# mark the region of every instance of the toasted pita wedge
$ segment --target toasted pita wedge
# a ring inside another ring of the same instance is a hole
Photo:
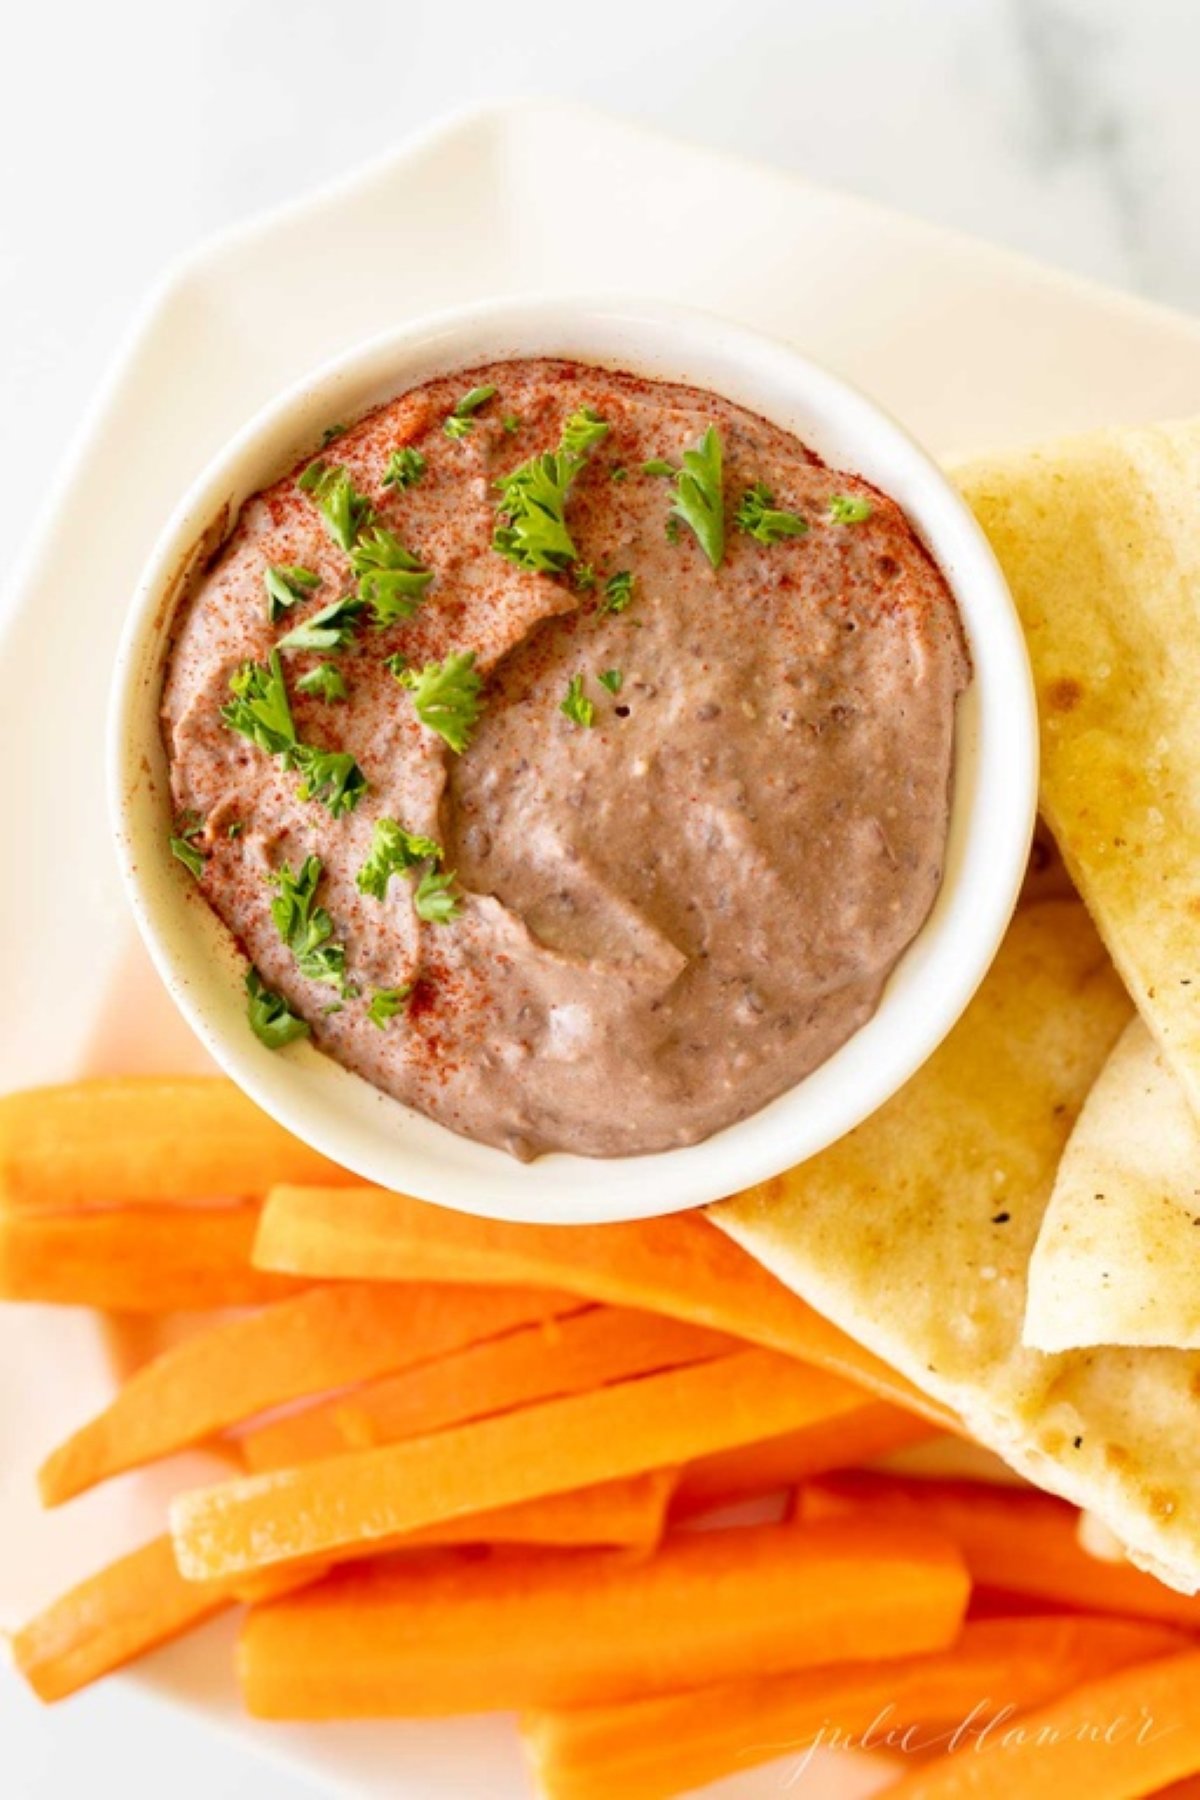
[[[1129,1003],[1079,903],[1060,900],[1022,909],[979,995],[944,1045],[897,1096],[862,1126],[808,1163],[711,1210],[713,1219],[814,1306],[962,1416],[970,1432],[1033,1481],[1097,1513],[1140,1563],[1188,1593],[1200,1589],[1200,1496],[1196,1446],[1200,1432],[1200,1354],[1177,1350],[1108,1348],[1050,1357],[1021,1345],[1028,1265],[1073,1121],[1129,1017]]]
[[[1037,1349],[1055,1351],[1094,1345],[1161,1345],[1200,1349],[1200,1129],[1180,1083],[1139,1016],[1127,1027],[1088,1097],[1064,1153],[1030,1267],[1023,1341]]]
[[[1040,450],[967,464],[956,475],[1004,567],[1026,630],[1042,724],[1042,807],[1072,876],[1145,1020],[1200,1113],[1200,441],[1200,419],[1173,425],[1096,434]]]

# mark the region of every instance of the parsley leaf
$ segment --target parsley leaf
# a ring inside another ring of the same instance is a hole
[[[375,624],[381,628],[411,617],[416,611],[433,576],[405,546],[395,533],[384,527],[377,527],[361,536],[350,555],[352,569],[358,580],[360,597],[371,605]]]
[[[697,446],[683,452],[683,466],[676,478],[676,497],[670,513],[692,529],[712,567],[717,568],[723,559],[725,536],[723,501],[723,449],[720,435],[714,426],[709,426]]]
[[[629,471],[624,465],[618,464],[613,464],[610,470],[610,480],[615,484],[621,484],[627,481]]]
[[[594,447],[611,428],[586,406],[573,413],[564,426],[558,450],[530,458],[495,483],[501,497],[497,505],[497,524],[492,541],[493,549],[521,567],[537,573],[562,574],[580,559],[564,518],[569,488]]]
[[[871,515],[872,505],[866,498],[838,494],[831,497],[829,503],[829,517],[832,522],[845,525],[863,522]]]
[[[289,651],[326,651],[344,647],[352,637],[364,603],[356,594],[349,593],[320,609],[279,639],[276,648]]]
[[[618,614],[626,611],[633,601],[635,577],[631,571],[618,571],[605,582],[603,597],[599,606],[599,612]]]
[[[613,668],[599,673],[597,679],[613,696],[620,693],[624,678],[622,670]]]
[[[367,859],[358,870],[356,881],[359,890],[380,900],[385,900],[388,883],[392,875],[407,875],[410,870],[427,861],[442,862],[443,848],[433,839],[410,832],[393,818],[381,817],[374,824],[372,841]]]
[[[344,466],[327,464],[323,459],[317,459],[305,469],[297,482],[301,490],[311,495],[322,515],[330,534],[342,549],[349,553],[360,533],[374,518],[373,508],[369,499],[356,490],[348,470]]]
[[[300,973],[309,979],[335,987],[343,998],[352,992],[346,978],[344,945],[331,943],[334,922],[326,909],[315,904],[316,891],[323,872],[322,859],[310,854],[296,873],[285,863],[271,878],[276,892],[270,903],[272,917],[281,939],[294,955]]]
[[[383,665],[398,681],[409,666],[409,658],[405,653],[397,651],[383,659]]]
[[[326,447],[332,442],[345,434],[347,427],[343,424],[335,424],[323,430],[321,442],[322,448]]]
[[[281,995],[265,987],[256,969],[252,965],[245,976],[245,987],[248,998],[248,1018],[252,1031],[267,1048],[276,1050],[311,1033],[309,1023],[292,1012]]]
[[[315,696],[329,703],[344,700],[348,697],[348,688],[341,671],[331,662],[322,661],[296,680],[296,687],[298,691]]]
[[[522,422],[518,415],[507,414],[501,419],[502,430],[508,435],[512,436],[519,432]]]
[[[560,445],[561,452],[582,461],[610,432],[611,426],[590,407],[583,406],[570,415],[563,428]]]
[[[296,734],[278,651],[272,650],[267,667],[251,662],[242,663],[230,679],[230,690],[234,697],[221,711],[222,720],[228,728],[245,736],[268,754],[284,756],[286,767],[291,767],[297,743]]]
[[[268,621],[275,624],[283,613],[320,585],[320,577],[313,571],[298,565],[268,565],[264,571],[263,579],[268,601]]]
[[[437,732],[454,751],[461,754],[467,747],[482,711],[482,680],[475,669],[475,651],[450,654],[443,662],[431,661],[416,671],[407,668],[396,672],[396,679],[411,692],[417,716],[426,727]]]
[[[764,483],[758,482],[747,488],[735,514],[735,522],[740,529],[764,545],[771,545],[785,538],[803,536],[809,529],[808,522],[795,512],[775,508],[773,496]]]
[[[665,528],[665,537],[669,543],[676,544],[680,541],[681,533],[680,520],[672,514],[667,517]]]
[[[597,577],[594,567],[590,564],[576,562],[572,573],[573,585],[577,591],[584,592],[593,590],[597,582]]]
[[[425,922],[443,924],[451,922],[462,913],[461,899],[452,891],[455,878],[454,872],[441,873],[429,868],[421,878],[414,896],[414,906],[418,916]]]
[[[673,479],[678,473],[677,467],[665,458],[654,458],[642,463],[642,472],[648,476],[669,478]]]
[[[412,983],[396,987],[377,989],[373,995],[367,1009],[367,1015],[370,1021],[381,1030],[386,1028],[389,1022],[404,1010],[412,990]]]
[[[229,825],[227,829],[227,836],[230,840],[239,838],[243,835],[245,828],[244,822],[239,820],[234,820]]]
[[[416,484],[426,474],[427,462],[422,453],[409,445],[391,452],[382,480],[382,486],[404,490]]]
[[[200,835],[203,829],[203,821],[198,814],[189,811],[180,815],[175,822],[175,835],[170,836],[168,840],[170,851],[189,871],[195,880],[200,880],[204,872],[206,857],[196,846],[193,840]]]
[[[460,398],[445,421],[443,428],[446,435],[454,439],[462,439],[472,431],[474,426],[473,414],[495,396],[497,390],[494,385],[484,385],[472,389]]]
[[[301,799],[319,799],[336,819],[355,809],[368,785],[365,776],[350,752],[336,752],[310,745],[298,744],[293,752],[294,764],[302,775],[302,783],[298,791]]]
[[[589,728],[593,726],[595,721],[595,710],[594,703],[584,695],[583,686],[584,678],[582,674],[577,674],[570,678],[564,699],[560,704],[559,710],[570,720],[581,727]]]

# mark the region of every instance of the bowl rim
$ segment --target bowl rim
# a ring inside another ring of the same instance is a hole
[[[122,632],[112,680],[107,749],[109,805],[123,884],[151,959],[183,1015],[222,1069],[277,1122],[368,1182],[462,1211],[525,1223],[600,1223],[662,1214],[706,1203],[776,1175],[834,1142],[880,1107],[936,1049],[965,1008],[990,964],[1016,905],[1037,810],[1038,728],[1032,675],[1017,611],[985,534],[949,479],[900,424],[864,393],[789,344],[707,312],[657,300],[542,295],[485,301],[424,316],[352,346],[268,401],[208,462],[166,522],[139,580]],[[272,1053],[246,1027],[241,983],[246,961],[166,846],[169,803],[158,717],[163,652],[187,574],[232,529],[244,501],[319,445],[322,429],[433,377],[508,356],[553,355],[695,385],[746,405],[800,435],[834,467],[863,474],[900,503],[950,582],[972,653],[973,679],[957,708],[949,838],[942,885],[930,915],[895,967],[876,1011],[826,1062],[767,1106],[697,1144],[641,1156],[604,1159],[554,1152],[528,1164],[461,1136],[379,1091],[306,1042]]]

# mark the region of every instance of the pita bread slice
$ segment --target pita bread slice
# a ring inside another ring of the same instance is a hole
[[[1042,807],[1069,869],[1136,1003],[1200,1114],[1200,420],[1166,426],[1097,434],[1044,449],[965,465],[955,475],[1005,569],[1025,628],[1042,719]]]
[[[1181,1085],[1139,1017],[1123,1033],[1087,1099],[1065,1151],[1030,1265],[1024,1342],[1041,1350],[1056,1351],[1092,1345],[1164,1345],[1200,1349],[1200,1130]]]
[[[1063,1149],[1080,1108],[1130,1015],[1129,1001],[1079,903],[1051,901],[1019,911],[991,972],[955,1031],[903,1090],[857,1130],[799,1168],[711,1209],[712,1219],[814,1306],[961,1415],[971,1433],[1028,1478],[1098,1514],[1139,1563],[1189,1593],[1200,1588],[1200,1355],[1179,1349],[1109,1348],[1049,1356],[1021,1345],[1027,1271]]]

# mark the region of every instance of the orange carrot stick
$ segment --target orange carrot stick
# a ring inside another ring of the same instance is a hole
[[[182,1570],[192,1579],[223,1578],[248,1569],[312,1557],[492,1508],[673,1464],[855,1410],[860,1391],[838,1377],[765,1350],[746,1351],[472,1422],[435,1434],[266,1474],[244,1477],[177,1498],[172,1507],[172,1529]]]
[[[1081,1685],[1015,1724],[1001,1727],[973,1753],[948,1754],[884,1790],[890,1800],[1056,1800],[1067,1794],[1087,1793],[1088,1800],[1133,1800],[1200,1770],[1200,1651],[1195,1650],[1138,1664]]]
[[[624,1308],[592,1307],[565,1318],[552,1318],[359,1388],[316,1407],[267,1424],[241,1438],[240,1449],[247,1468],[259,1472],[312,1461],[347,1448],[362,1448],[424,1434],[458,1423],[633,1376],[698,1361],[739,1348],[731,1337],[657,1315]]]
[[[439,1523],[395,1540],[388,1548],[400,1552],[432,1546],[468,1544],[528,1544],[555,1547],[595,1546],[650,1551],[659,1543],[665,1525],[667,1506],[674,1484],[674,1471],[660,1469],[541,1497]]]
[[[1097,1612],[1147,1617],[1200,1630],[1200,1598],[1182,1595],[1126,1563],[1110,1563],[1091,1556],[1078,1543],[1076,1509],[1048,1494],[978,1482],[930,1480],[864,1472],[820,1476],[799,1491],[796,1518],[805,1525],[828,1518],[884,1523],[920,1520],[942,1531],[960,1545],[974,1581],[980,1585]]]
[[[184,1581],[177,1570],[169,1537],[162,1536],[104,1568],[56,1600],[15,1634],[11,1643],[16,1667],[43,1701],[58,1700],[158,1645],[179,1635],[230,1604],[228,1589]]]
[[[742,1348],[735,1338],[684,1322],[631,1308],[591,1307],[569,1318],[552,1320],[468,1349],[417,1370],[405,1371],[350,1394],[340,1405],[340,1420],[348,1442],[356,1447],[369,1447],[443,1429],[454,1424],[642,1375],[706,1360]]]
[[[247,1705],[255,1716],[298,1719],[413,1716],[524,1706],[592,1704],[725,1678],[747,1668],[770,1670],[843,1660],[867,1650],[884,1656],[945,1646],[958,1630],[969,1584],[955,1555],[937,1536],[915,1531],[864,1533],[834,1525],[805,1536],[785,1527],[679,1534],[648,1560],[585,1552],[565,1558],[520,1551],[466,1562],[449,1551],[405,1559],[397,1568],[341,1571],[313,1589],[251,1612],[240,1644],[239,1665]]]
[[[512,1224],[463,1215],[375,1188],[340,1190],[279,1186],[267,1198],[254,1257],[259,1266],[299,1275],[402,1281],[428,1279],[552,1285],[597,1301],[644,1308],[725,1332],[824,1366],[950,1429],[961,1429],[951,1414],[822,1317],[701,1216],[684,1214],[612,1225],[562,1228]]]
[[[829,1421],[821,1421],[788,1434],[743,1446],[692,1462],[680,1470],[671,1508],[672,1519],[680,1520],[757,1495],[792,1486],[830,1469],[859,1463],[937,1436],[936,1426],[888,1403],[865,1398],[855,1411]]]
[[[251,1267],[250,1256],[258,1221],[258,1207],[245,1205],[173,1210],[144,1208],[58,1216],[13,1216],[0,1211],[0,1299],[90,1306],[106,1310],[157,1313],[260,1303],[292,1293],[305,1284]]]
[[[210,1077],[123,1076],[79,1081],[0,1097],[0,1209],[19,1212],[64,1211],[95,1206],[154,1205],[219,1197],[259,1197],[277,1183],[310,1181],[335,1186],[355,1179],[310,1149],[271,1120],[228,1080]]]
[[[340,1386],[431,1358],[489,1334],[513,1328],[569,1302],[527,1290],[484,1290],[477,1287],[419,1287],[402,1290],[385,1285],[336,1284],[312,1289],[249,1316],[227,1321],[173,1346],[135,1373],[106,1408],[50,1454],[39,1475],[43,1502],[53,1506],[110,1476],[200,1441],[244,1419],[317,1390]]]
[[[865,1750],[929,1750],[957,1729],[969,1760],[974,1734],[1002,1713],[1026,1711],[1084,1682],[1186,1647],[1182,1635],[1150,1623],[1092,1618],[1032,1617],[967,1624],[952,1648],[918,1656],[759,1676],[616,1705],[531,1713],[522,1718],[522,1737],[541,1792],[551,1800],[659,1800],[777,1757],[788,1757],[797,1779],[777,1785],[803,1788],[802,1773],[813,1749],[835,1746]]]
[[[237,1600],[267,1600],[288,1593],[323,1574],[325,1570],[273,1572],[231,1584],[185,1582],[178,1569],[169,1536],[164,1534],[109,1564],[57,1598],[11,1637],[14,1664],[43,1702],[57,1701],[205,1621]]]

